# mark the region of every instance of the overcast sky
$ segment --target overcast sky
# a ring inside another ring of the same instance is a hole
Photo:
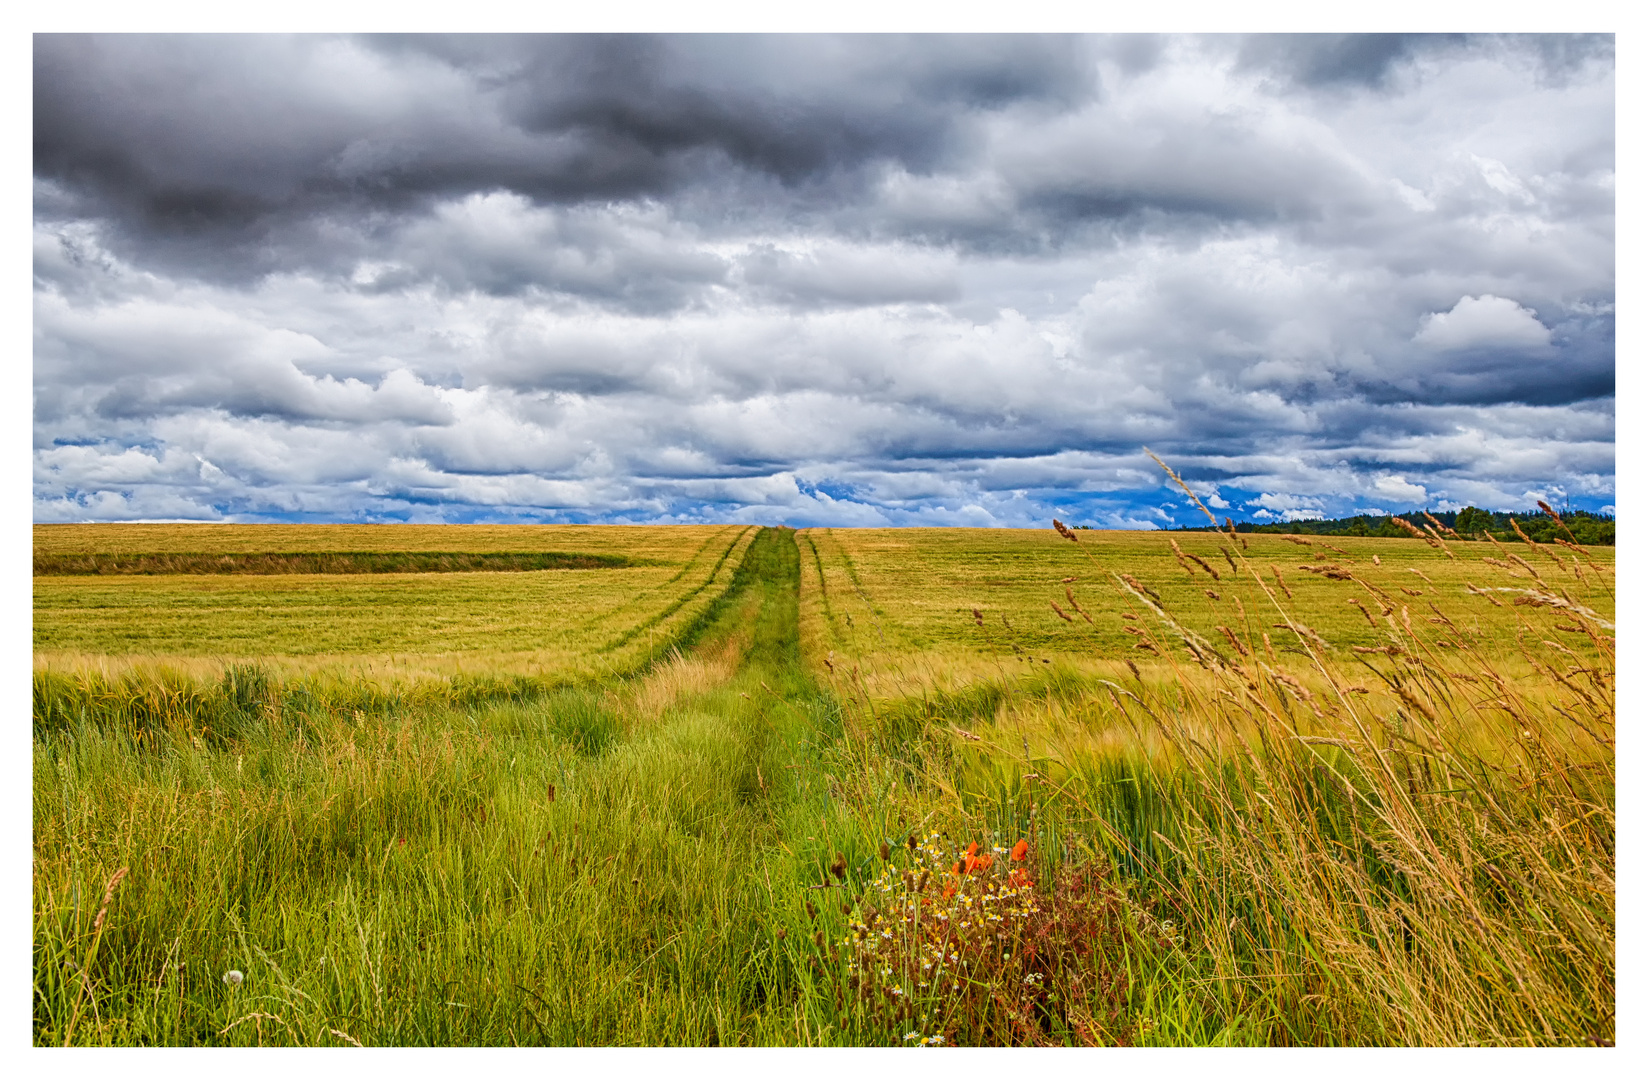
[[[36,36],[34,47],[34,520],[740,521],[854,525],[1159,526],[1197,520],[1142,449],[1177,466],[1221,513],[1252,521],[1465,506],[1524,510],[1537,498],[1611,512],[1614,499],[1615,77],[1612,38],[464,37],[451,38]]]

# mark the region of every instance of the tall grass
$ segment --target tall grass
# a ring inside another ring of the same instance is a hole
[[[1611,575],[1529,542],[1524,558],[1502,559],[1501,582],[1416,609],[1342,560],[1335,578],[1381,634],[1382,645],[1334,649],[1297,616],[1265,567],[1248,561],[1234,535],[1225,538],[1241,576],[1219,583],[1218,614],[1234,626],[1215,643],[1135,576],[1107,571],[1112,587],[1133,603],[1136,653],[1155,665],[1118,664],[1111,679],[1068,669],[893,706],[846,692],[866,772],[897,756],[914,782],[977,824],[1017,814],[1041,835],[1043,858],[1064,874],[1098,871],[1132,890],[1134,928],[1172,924],[1168,937],[1142,935],[1129,946],[1131,1035],[1145,1042],[1196,1043],[1467,1045],[1611,1044],[1614,1038],[1614,643],[1603,615],[1611,606]],[[1462,631],[1474,605],[1506,607],[1518,617],[1516,663]],[[1029,1041],[1074,1029],[1047,1022]]]

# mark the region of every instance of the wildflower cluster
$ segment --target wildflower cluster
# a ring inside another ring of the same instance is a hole
[[[924,1046],[955,1042],[957,1030],[973,1030],[978,1012],[1004,996],[1017,998],[1025,987],[1039,989],[1042,976],[1024,966],[1026,929],[1039,908],[1028,864],[1029,842],[983,850],[976,841],[962,851],[946,851],[937,833],[923,839],[911,837],[896,857],[884,844],[882,872],[870,882],[849,919],[840,952],[829,950],[843,962],[848,1001],[861,1019],[908,1027],[902,1039]]]

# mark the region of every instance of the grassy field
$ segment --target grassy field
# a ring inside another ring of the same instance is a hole
[[[1219,626],[1246,627],[1298,649],[1278,607],[1231,561],[1237,553],[1268,582],[1277,601],[1324,640],[1335,657],[1386,643],[1379,594],[1424,620],[1438,617],[1433,605],[1466,611],[1455,631],[1475,649],[1514,663],[1527,624],[1510,600],[1541,581],[1592,597],[1611,614],[1613,549],[1601,546],[1578,553],[1550,546],[1560,561],[1514,562],[1524,556],[1481,542],[1449,542],[1445,551],[1410,540],[1333,537],[1306,544],[1275,535],[1222,536],[1082,531],[1080,544],[1068,543],[1055,532],[972,529],[806,530],[798,534],[804,560],[802,622],[814,664],[833,651],[862,664],[870,685],[895,698],[1012,671],[1010,665],[1044,662],[1082,665],[1127,654],[1144,663],[1128,614],[1137,615],[1137,603],[1114,574],[1127,573],[1152,590],[1183,625],[1231,650]],[[1506,606],[1471,602],[1473,588],[1493,590]],[[1372,589],[1346,588],[1344,574],[1352,574]]]
[[[600,551],[664,564],[612,570],[343,575],[37,578],[34,725],[34,1031],[37,1044],[1198,1044],[1596,1045],[1614,1040],[1613,550],[1332,539],[1336,550],[1264,538],[1095,533],[944,531],[635,530],[633,546],[503,528],[461,543],[438,531],[370,546],[376,525],[325,540],[213,526],[172,552]],[[37,529],[37,553],[163,554],[158,532]],[[388,666],[374,633],[414,656],[394,676],[303,667],[327,655]],[[525,601],[531,581],[592,582]],[[664,631],[669,651],[638,648],[645,631]],[[467,622],[443,630],[431,606]],[[305,652],[310,636],[346,644]]]
[[[205,673],[250,660],[283,672],[338,672],[380,680],[462,672],[576,681],[631,670],[667,647],[727,586],[755,530],[743,527],[618,527],[360,526],[189,526],[36,527],[36,560],[52,567],[76,558],[162,556],[175,564],[183,553],[268,555],[352,552],[397,556],[424,552],[490,554],[575,553],[634,562],[626,567],[519,571],[324,573],[36,574],[34,642],[37,667],[66,671],[126,671],[136,667]]]
[[[803,633],[826,678],[851,705],[876,752],[900,759],[952,804],[983,820],[1033,806],[1076,865],[1096,865],[1166,906],[1184,939],[1179,974],[1144,995],[1154,1002],[1133,1033],[1170,1042],[1474,1044],[1607,1043],[1613,1039],[1613,551],[1344,539],[1308,548],[1278,538],[1186,537],[1081,533],[1029,536],[939,532],[804,532]]]

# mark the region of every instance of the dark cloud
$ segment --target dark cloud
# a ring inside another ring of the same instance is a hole
[[[1389,90],[1391,77],[1406,65],[1421,61],[1445,63],[1448,58],[1471,54],[1527,56],[1537,64],[1542,78],[1555,83],[1571,78],[1587,65],[1599,61],[1611,64],[1615,53],[1612,34],[1476,35],[1453,33],[1376,33],[1372,34],[1266,34],[1242,36],[1237,52],[1238,62],[1245,69],[1276,75],[1303,87]]]
[[[1278,34],[1256,35],[1244,39],[1237,55],[1244,67],[1273,72],[1305,86],[1357,85],[1376,88],[1383,85],[1394,67],[1422,53],[1461,48],[1469,39],[1462,34],[1374,34]]]
[[[829,204],[857,193],[863,168],[887,161],[918,172],[933,168],[953,149],[970,114],[1025,101],[1064,103],[1086,93],[1089,81],[1080,40],[1054,37],[904,39],[899,37],[619,36],[370,39],[36,35],[34,171],[70,197],[79,214],[108,218],[119,238],[178,269],[197,259],[205,273],[254,273],[326,262],[343,232],[350,255],[371,242],[375,216],[413,214],[437,199],[510,190],[547,205],[668,197],[689,186],[725,184],[737,172]]]
[[[1537,52],[1546,78],[1556,83],[1575,77],[1588,65],[1603,63],[1612,66],[1615,58],[1615,41],[1612,33],[1583,33],[1579,34],[1562,34],[1536,35],[1526,39],[1512,38],[1513,42],[1528,41]]]
[[[1371,402],[1390,403],[1419,400],[1434,404],[1491,405],[1517,402],[1555,404],[1569,404],[1595,398],[1612,397],[1616,384],[1611,356],[1606,364],[1529,363],[1526,357],[1488,352],[1472,352],[1454,358],[1446,368],[1395,378],[1364,382],[1357,387]]]

